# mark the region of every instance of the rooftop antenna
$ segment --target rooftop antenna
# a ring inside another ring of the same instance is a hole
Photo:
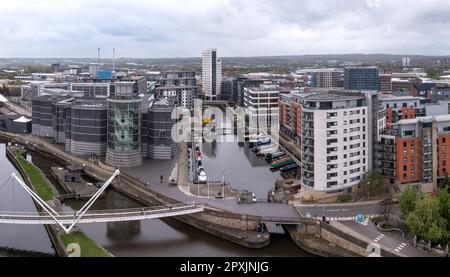
[[[113,48],[113,71],[115,71],[115,48]]]

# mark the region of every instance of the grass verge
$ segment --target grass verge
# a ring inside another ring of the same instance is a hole
[[[30,180],[36,192],[44,201],[48,201],[54,199],[54,193],[52,187],[48,183],[43,174],[38,168],[28,161],[21,155],[20,151],[14,151],[13,153]]]
[[[80,246],[81,252],[81,257],[109,257],[109,254],[106,252],[93,241],[82,233],[80,232],[76,232],[66,235],[61,235],[60,237],[66,247],[70,244],[75,243],[76,243]]]

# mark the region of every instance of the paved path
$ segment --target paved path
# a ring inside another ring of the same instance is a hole
[[[398,232],[383,232],[377,229],[374,223],[370,222],[366,225],[363,225],[356,222],[341,222],[342,225],[350,229],[354,232],[365,238],[365,240],[371,243],[377,243],[385,249],[391,252],[401,256],[414,257],[433,257],[438,255],[430,253],[416,249],[412,244],[412,241],[402,237],[402,235]]]

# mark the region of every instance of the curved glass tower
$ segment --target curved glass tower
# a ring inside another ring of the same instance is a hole
[[[108,99],[108,132],[107,145],[106,162],[111,165],[121,167],[130,167],[137,166],[142,164],[141,135],[141,116],[140,109],[142,101],[133,90],[134,86],[134,82],[119,82],[112,85],[110,95]]]

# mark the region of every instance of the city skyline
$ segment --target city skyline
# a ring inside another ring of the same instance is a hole
[[[450,10],[450,3],[434,1],[414,1],[414,6],[410,0],[398,1],[368,0],[336,1],[309,1],[300,3],[288,0],[279,2],[270,0],[258,1],[189,1],[178,2],[174,1],[132,1],[125,4],[118,1],[75,1],[69,2],[46,0],[36,3],[20,0],[13,3],[3,3],[0,12],[0,28],[5,42],[0,47],[0,55],[7,58],[18,57],[41,58],[49,57],[72,58],[96,57],[98,47],[102,48],[102,58],[112,58],[112,47],[117,49],[116,57],[160,58],[177,57],[199,57],[203,48],[220,47],[221,57],[238,57],[351,53],[358,54],[449,55],[450,42],[441,39],[449,36],[447,15]]]

